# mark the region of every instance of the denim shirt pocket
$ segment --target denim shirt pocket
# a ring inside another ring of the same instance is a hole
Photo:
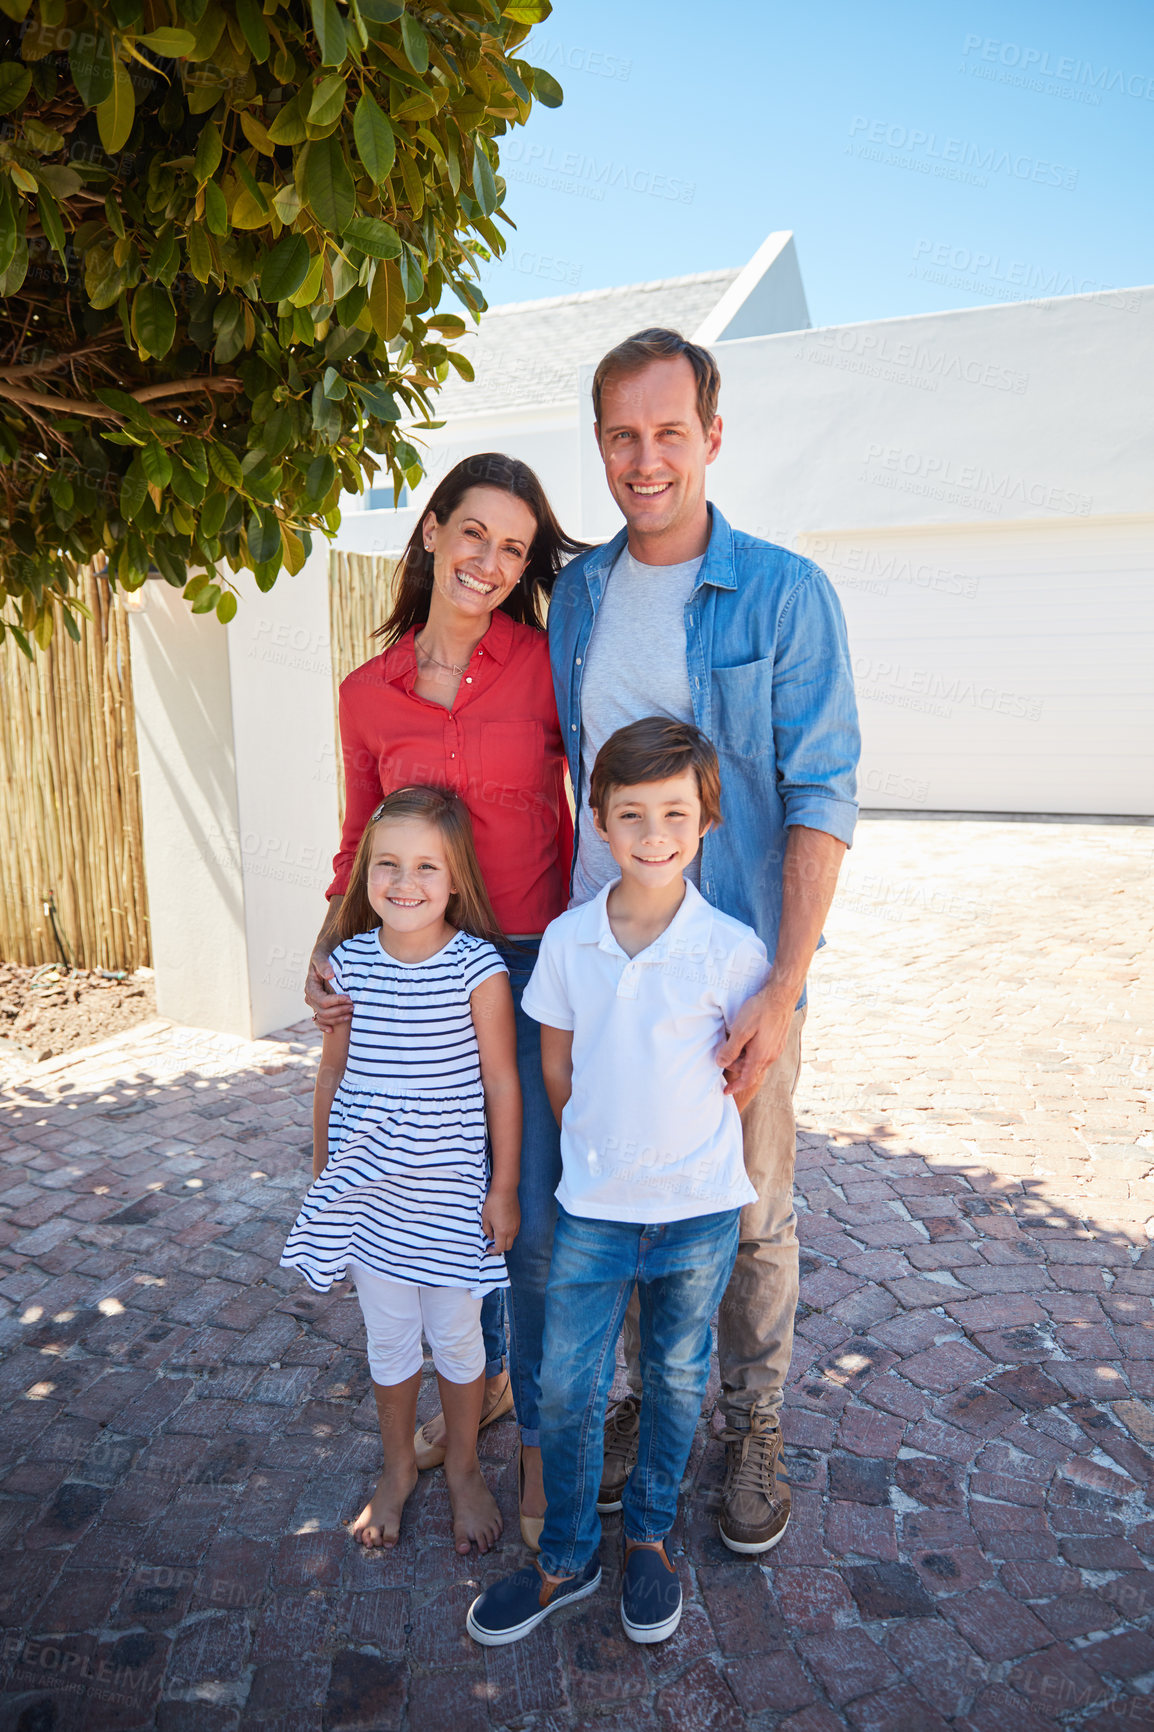
[[[734,667],[713,667],[711,671],[712,701],[712,738],[719,752],[726,752],[748,758],[770,754],[773,749],[772,716],[772,692],[773,658],[767,658]]]

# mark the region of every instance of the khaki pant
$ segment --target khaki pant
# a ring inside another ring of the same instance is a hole
[[[751,1411],[777,1424],[791,1355],[799,1281],[799,1264],[793,1196],[796,1131],[793,1099],[800,1069],[802,1028],[806,1012],[796,1010],[784,1050],[742,1115],[745,1166],[759,1199],[742,1210],[738,1257],[718,1314],[718,1354],[722,1388],[721,1405],[729,1425],[747,1430]],[[623,1339],[629,1387],[641,1395],[639,1307],[635,1291],[626,1314]]]

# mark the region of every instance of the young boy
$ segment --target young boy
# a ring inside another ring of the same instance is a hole
[[[751,929],[711,907],[685,877],[707,828],[721,822],[719,762],[711,744],[692,725],[653,716],[616,731],[598,753],[590,783],[590,808],[622,876],[591,901],[551,922],[523,1000],[525,1010],[542,1024],[542,1064],[552,1107],[560,1122],[563,1169],[547,1299],[543,1368],[542,1447],[547,1508],[538,1562],[491,1586],[471,1605],[466,1628],[484,1646],[517,1642],[557,1608],[595,1592],[601,1580],[597,1502],[603,1455],[602,1431],[619,1332],[635,1283],[640,1297],[643,1390],[638,1461],[623,1492],[625,1556],[621,1608],[625,1632],[634,1642],[661,1642],[675,1631],[681,1615],[681,1585],[665,1549],[708,1378],[711,1318],[724,1292],[735,1260],[741,1207],[756,1198],[744,1168],[738,1104],[728,1094],[715,1056],[740,1005],[764,984],[767,950]]]

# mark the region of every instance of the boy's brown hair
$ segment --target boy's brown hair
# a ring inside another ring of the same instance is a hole
[[[711,352],[670,329],[655,326],[641,331],[622,341],[604,355],[596,368],[592,385],[592,397],[595,421],[600,426],[603,389],[607,382],[614,377],[636,373],[656,361],[681,357],[689,360],[696,382],[696,406],[705,434],[709,433],[716,415],[720,386],[720,371]]]
[[[378,824],[387,819],[422,819],[440,831],[454,888],[444,915],[451,926],[498,945],[505,941],[489,899],[476,856],[470,815],[463,801],[448,789],[420,784],[394,791],[379,804],[366,825],[353,860],[348,887],[336,920],[339,941],[379,928],[382,920],[369,901],[367,883],[374,833]]]
[[[609,795],[615,788],[662,781],[693,770],[701,802],[703,823],[715,827],[722,822],[719,760],[713,744],[695,726],[668,717],[652,716],[618,729],[603,744],[596,757],[590,780],[589,804],[603,824]]]

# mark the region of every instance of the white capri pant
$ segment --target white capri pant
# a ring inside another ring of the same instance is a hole
[[[355,1283],[366,1326],[369,1363],[373,1382],[384,1387],[403,1383],[423,1365],[422,1330],[428,1340],[437,1373],[456,1385],[472,1382],[484,1372],[485,1358],[480,1318],[482,1300],[464,1289],[421,1285],[391,1280],[350,1260],[347,1271]]]

